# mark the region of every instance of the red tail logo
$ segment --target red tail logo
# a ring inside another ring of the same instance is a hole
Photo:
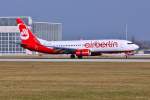
[[[53,49],[49,48],[46,47],[42,45],[30,30],[24,23],[22,20],[23,19],[17,18],[16,21],[17,22],[20,33],[21,42],[21,46],[27,49],[34,51],[36,51],[44,53],[53,53]]]
[[[33,45],[40,44],[40,43],[34,35],[34,33],[33,35],[29,28],[25,25],[21,18],[17,18],[16,21],[18,25],[19,30],[21,34],[20,35],[21,40],[22,44],[31,45],[29,46]]]
[[[27,29],[23,29],[20,35],[20,37],[22,40],[26,40],[29,39],[29,33]]]

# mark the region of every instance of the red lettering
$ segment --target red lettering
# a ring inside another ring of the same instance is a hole
[[[100,47],[100,43],[96,42],[94,44],[96,48],[99,48]]]
[[[114,47],[118,47],[118,42],[114,42],[113,45],[114,43]]]
[[[90,48],[90,43],[85,43],[85,45],[83,45],[87,48]]]
[[[84,44],[85,48],[107,48],[118,47],[118,42],[114,41],[110,41],[106,42],[104,41],[102,42],[96,41],[92,42],[92,40],[90,43],[86,43]]]

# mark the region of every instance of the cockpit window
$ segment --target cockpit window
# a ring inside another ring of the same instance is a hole
[[[126,44],[135,44],[131,42],[129,43]]]

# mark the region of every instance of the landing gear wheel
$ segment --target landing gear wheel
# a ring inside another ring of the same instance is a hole
[[[78,59],[82,59],[84,57],[82,56],[78,56]]]
[[[125,58],[128,59],[128,55],[125,55]]]
[[[73,59],[75,59],[75,55],[71,54],[70,58]]]

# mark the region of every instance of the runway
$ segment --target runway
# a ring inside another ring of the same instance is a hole
[[[7,62],[5,61],[12,62],[150,62],[150,59],[0,59],[0,62]]]

